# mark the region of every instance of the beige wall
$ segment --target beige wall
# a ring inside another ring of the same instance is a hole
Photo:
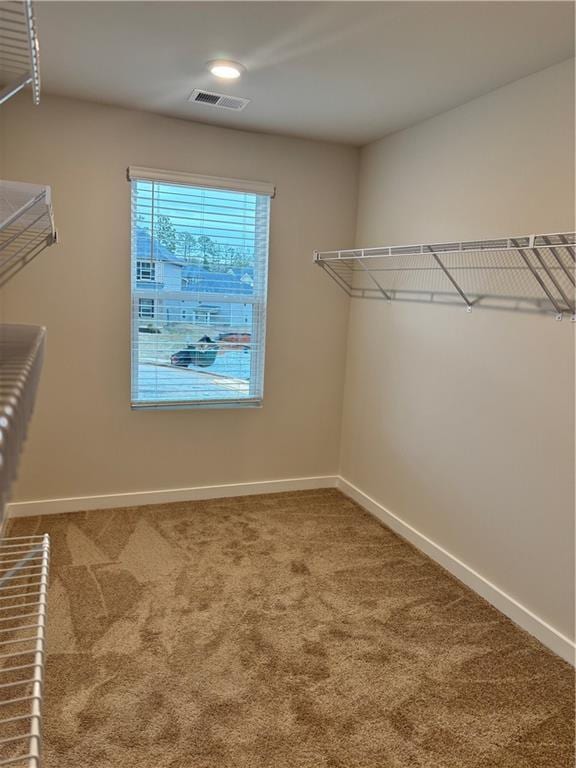
[[[573,636],[574,570],[574,325],[545,317],[452,307],[354,300],[351,308],[342,441],[342,473],[344,477],[568,636]],[[574,229],[574,99],[573,62],[567,62],[514,83],[452,111],[369,145],[362,151],[357,244],[362,246],[441,241]]]
[[[21,466],[17,500],[55,498],[330,474],[338,471],[341,409],[348,300],[330,285],[312,261],[312,250],[320,245],[352,244],[355,222],[358,150],[349,147],[217,128],[111,107],[46,96],[35,111],[27,93],[3,107],[2,152],[6,178],[51,184],[61,244],[46,251],[1,293],[0,319],[48,326],[48,353],[34,419]],[[130,189],[125,177],[128,164],[274,182],[278,195],[272,203],[265,402],[262,409],[132,412],[129,407],[129,330],[130,318],[129,275]]]

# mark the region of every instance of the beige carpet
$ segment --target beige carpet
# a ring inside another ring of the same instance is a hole
[[[49,531],[53,549],[45,714],[46,767],[55,768],[573,768],[574,690],[571,668],[337,491],[327,490],[22,519],[12,523],[10,536]]]

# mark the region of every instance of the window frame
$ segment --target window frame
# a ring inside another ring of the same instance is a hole
[[[137,390],[138,367],[139,324],[143,320],[153,321],[158,319],[158,300],[166,297],[156,295],[152,297],[142,297],[139,293],[136,282],[156,283],[160,277],[158,267],[163,265],[153,259],[133,258],[133,242],[135,221],[133,208],[130,217],[132,243],[130,259],[132,279],[131,291],[132,299],[131,346],[132,350],[130,378],[131,384],[131,409],[136,410],[225,409],[248,408],[259,408],[263,406],[264,392],[268,290],[268,275],[270,252],[270,237],[271,201],[275,196],[275,187],[269,183],[212,177],[142,168],[129,167],[128,172],[132,195],[133,183],[141,181],[163,184],[174,184],[192,188],[218,190],[256,195],[257,206],[265,201],[265,213],[255,214],[256,229],[254,246],[253,293],[251,300],[246,295],[233,293],[221,295],[222,302],[232,305],[242,304],[245,309],[249,304],[252,308],[250,332],[255,341],[250,360],[249,397],[175,400],[139,401],[134,398]],[[142,298],[152,300],[152,316],[140,316],[140,302]],[[151,267],[151,278],[143,278],[140,265],[146,261]]]
[[[156,320],[156,297],[138,297],[138,320]],[[148,306],[151,310],[151,314],[142,314],[143,306]]]

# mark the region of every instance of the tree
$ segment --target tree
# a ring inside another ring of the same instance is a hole
[[[226,257],[225,262],[227,267],[234,268],[242,267],[248,265],[249,259],[241,252],[237,248],[233,247],[226,247]]]
[[[197,243],[196,238],[189,232],[184,232],[182,231],[178,233],[178,240],[182,257],[188,261],[192,261]]]
[[[231,266],[238,268],[245,268],[251,266],[251,260],[250,256],[244,253],[237,251],[236,250],[232,257],[232,261]]]
[[[176,230],[169,217],[161,215],[156,219],[155,236],[158,242],[174,254],[176,254],[177,234]]]
[[[197,239],[197,247],[202,260],[202,263],[205,269],[210,269],[211,266],[218,262],[221,256],[221,246],[210,238],[209,236],[201,235]]]

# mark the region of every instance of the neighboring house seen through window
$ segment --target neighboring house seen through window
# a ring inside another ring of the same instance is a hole
[[[240,406],[261,404],[263,395],[269,221],[270,199],[274,190],[270,184],[220,179],[131,167],[129,173],[132,189],[132,407]]]

